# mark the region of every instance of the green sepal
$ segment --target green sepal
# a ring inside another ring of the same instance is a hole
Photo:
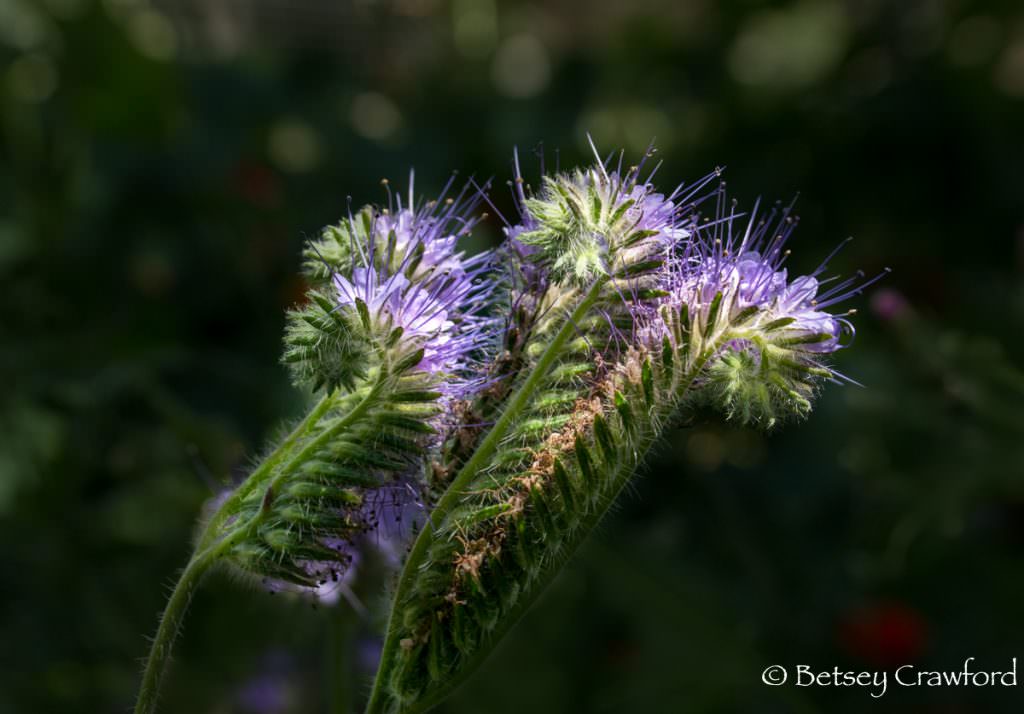
[[[620,391],[615,391],[614,398],[615,407],[624,425],[628,429],[632,429],[634,424],[632,411],[625,397]]]
[[[666,334],[662,341],[662,349],[661,360],[663,368],[667,371],[671,371],[673,366],[675,351],[670,340]]]
[[[590,454],[585,444],[581,438],[577,437],[575,441],[574,449],[577,463],[586,483],[592,488],[596,485],[597,475],[594,471]]]
[[[425,390],[414,390],[400,390],[390,393],[390,399],[397,403],[422,403],[435,402],[442,396],[441,392]]]
[[[300,470],[304,473],[324,477],[333,481],[355,486],[374,487],[379,485],[379,480],[363,469],[355,468],[343,462],[329,461],[318,459],[310,459],[301,466]]]
[[[769,322],[761,326],[760,329],[765,332],[773,331],[789,325],[795,322],[797,318],[791,317],[783,317]]]
[[[603,415],[597,414],[594,419],[594,430],[597,442],[604,458],[606,462],[612,462],[615,457],[615,450],[612,437],[606,421]]]
[[[625,213],[636,203],[635,199],[628,199],[620,204],[613,213],[609,220],[609,224],[614,226]]]
[[[577,504],[576,497],[569,475],[559,459],[555,459],[553,465],[553,473],[554,479],[566,508],[570,510],[576,508]]]
[[[622,248],[628,248],[646,238],[658,235],[661,231],[646,229],[641,229],[629,234],[624,240],[621,245]]]
[[[641,381],[646,402],[649,407],[655,407],[653,376],[650,360],[645,359],[641,368]]]
[[[424,419],[393,412],[384,412],[375,418],[376,423],[384,427],[396,428],[420,434],[436,434],[436,429],[429,422]]]
[[[368,334],[373,334],[373,326],[367,305],[361,298],[356,297],[354,302],[355,302],[356,309],[363,327]]]
[[[709,338],[714,330],[722,300],[722,294],[719,290],[715,295],[709,307],[706,323],[704,326],[704,339]]]
[[[425,352],[422,348],[404,355],[393,364],[392,369],[395,374],[402,374],[416,367],[423,359]]]
[[[646,274],[655,271],[663,265],[663,261],[654,259],[639,262],[628,265],[619,270],[616,274],[616,278],[630,278]]]

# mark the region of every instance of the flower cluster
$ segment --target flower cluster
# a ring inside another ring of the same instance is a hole
[[[724,188],[704,191],[719,171],[664,195],[652,185],[653,170],[642,180],[643,163],[624,169],[601,159],[587,169],[544,177],[539,192],[533,195],[517,169],[514,186],[521,221],[506,228],[507,249],[466,258],[455,246],[479,219],[472,215],[483,195],[479,189],[446,198],[451,182],[438,200],[416,204],[411,185],[407,201],[391,196],[387,208],[366,207],[329,228],[309,247],[307,272],[314,287],[308,304],[291,315],[286,354],[300,380],[354,394],[389,371],[411,381],[420,400],[416,417],[426,430],[389,464],[378,465],[379,485],[361,488],[341,509],[360,532],[378,529],[381,513],[402,512],[408,504],[439,495],[430,473],[450,474],[470,455],[488,420],[477,395],[485,395],[498,412],[517,373],[546,369],[537,358],[556,348],[554,336],[569,320],[576,338],[568,340],[557,359],[567,377],[535,392],[529,418],[514,434],[523,443],[551,431],[550,443],[565,439],[559,424],[578,423],[571,412],[577,400],[607,384],[614,369],[636,374],[644,354],[659,354],[667,344],[688,376],[682,402],[714,406],[732,418],[768,428],[787,417],[806,415],[819,382],[840,376],[822,361],[854,334],[847,315],[827,310],[861,288],[857,278],[840,282],[821,278],[827,261],[810,274],[789,278],[786,243],[798,222],[790,207],[777,206],[760,217],[758,206],[745,221],[725,199]],[[508,295],[496,289],[504,273],[532,274]],[[389,415],[387,424],[412,429],[406,406]],[[512,369],[504,388],[484,390],[495,380],[498,364]],[[334,549],[355,557],[351,536],[330,540]],[[594,307],[567,318],[566,309],[589,298]],[[519,359],[497,351],[514,344],[523,349]],[[700,208],[711,201],[715,214],[702,219]],[[415,454],[426,450],[429,467]]]
[[[290,312],[284,355],[298,382],[324,389],[319,417],[300,426],[295,442],[280,445],[281,459],[267,461],[260,479],[251,476],[233,495],[235,524],[250,520],[258,525],[232,549],[233,560],[244,572],[260,575],[270,590],[299,586],[329,591],[346,581],[364,549],[381,540],[405,542],[423,509],[423,455],[441,444],[451,421],[451,405],[482,387],[481,367],[499,337],[498,322],[489,313],[498,274],[491,251],[468,257],[457,250],[457,241],[472,228],[478,197],[465,191],[454,198],[416,203],[410,186],[408,203],[393,199],[386,208],[366,207],[327,229],[310,247],[307,274],[312,286],[307,303]]]
[[[395,247],[394,254],[404,254],[394,273],[384,267],[375,267],[372,254],[365,265],[353,268],[350,275],[334,274],[333,285],[337,292],[338,309],[353,318],[365,310],[365,336],[368,341],[393,339],[397,346],[424,351],[416,369],[442,377],[437,385],[451,395],[463,394],[472,380],[465,379],[471,358],[494,337],[491,332],[492,320],[480,316],[491,284],[480,276],[489,266],[485,260],[462,261],[461,257],[425,243],[412,242]],[[411,211],[403,211],[398,218],[409,219]],[[413,267],[413,259],[422,256],[419,264]]]
[[[374,363],[421,352],[414,367],[435,377],[436,387],[448,396],[459,398],[479,384],[473,375],[473,362],[496,338],[496,320],[485,314],[495,289],[496,266],[491,251],[468,257],[455,249],[459,236],[466,235],[478,219],[470,216],[477,204],[475,196],[467,200],[465,190],[456,197],[425,202],[415,206],[411,178],[408,203],[381,209],[369,206],[324,230],[321,240],[310,244],[307,272],[316,289],[310,293],[310,303],[291,314],[284,361],[292,365],[298,382],[353,386]]]
[[[482,217],[475,210],[488,197],[473,181],[451,197],[452,180],[434,201],[416,201],[411,180],[406,200],[389,192],[386,207],[366,206],[324,230],[305,252],[308,300],[289,314],[284,355],[296,381],[319,397],[307,416],[263,458],[247,479],[215,505],[171,604],[181,603],[203,570],[222,560],[276,589],[302,587],[317,592],[343,587],[371,543],[405,544],[417,532],[395,589],[389,628],[367,712],[426,710],[435,704],[486,654],[604,515],[644,458],[679,415],[707,405],[736,420],[769,428],[788,417],[807,415],[822,381],[845,379],[824,361],[854,335],[849,315],[831,309],[875,280],[824,277],[828,259],[810,274],[790,277],[786,244],[798,221],[789,205],[744,218],[726,199],[723,188],[704,190],[721,172],[663,194],[654,187],[650,150],[636,167],[595,153],[596,162],[588,168],[544,176],[535,194],[524,181],[516,159],[513,193],[519,220],[506,224],[504,246],[469,258],[456,247]],[[176,627],[173,616],[157,635],[145,682],[158,682]],[[150,711],[156,688],[144,686],[139,711]]]
[[[776,206],[760,217],[758,203],[744,222],[733,204],[725,211],[724,185],[717,215],[702,226],[693,239],[677,246],[676,254],[661,273],[661,285],[666,294],[652,305],[637,305],[638,336],[649,345],[672,333],[671,324],[684,320],[678,339],[687,341],[689,359],[703,363],[703,372],[695,383],[694,395],[732,418],[769,427],[789,416],[804,416],[810,409],[816,385],[821,379],[837,381],[845,378],[825,363],[823,358],[851,341],[855,331],[848,318],[855,310],[834,314],[827,309],[857,294],[884,274],[864,282],[862,272],[850,279],[820,278],[837,249],[810,274],[790,278],[785,263],[791,252],[785,247],[799,220],[792,212],[793,206]]]

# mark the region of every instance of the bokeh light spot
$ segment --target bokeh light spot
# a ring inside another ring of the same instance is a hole
[[[128,19],[128,33],[137,50],[145,56],[158,61],[171,61],[177,53],[178,43],[177,33],[173,25],[163,14],[151,9],[140,9],[131,13]]]
[[[589,152],[589,144],[585,137],[589,133],[600,146],[614,146],[623,145],[628,150],[634,152],[645,151],[654,139],[658,149],[664,149],[673,145],[676,129],[666,112],[652,105],[640,104],[633,104],[621,107],[593,109],[584,113],[578,121],[578,133],[581,149]]]
[[[739,83],[777,90],[795,89],[811,85],[826,76],[842,57],[847,45],[848,23],[841,6],[834,2],[803,2],[788,9],[767,12],[753,16],[741,29],[729,53],[729,69]]]
[[[21,50],[29,50],[39,46],[54,34],[54,29],[48,19],[30,3],[6,0],[0,3],[0,43]]]
[[[322,142],[318,133],[307,123],[298,119],[291,118],[279,121],[271,128],[268,138],[268,154],[272,162],[282,170],[292,173],[303,173],[312,170],[319,164],[322,157]]]
[[[498,33],[497,22],[497,10],[493,0],[456,0],[452,9],[454,42],[459,52],[466,56],[477,58],[485,56],[496,47]]]
[[[950,35],[947,46],[947,51],[950,62],[955,65],[965,67],[970,67],[982,64],[991,59],[998,49],[1001,33],[999,25],[994,19],[988,16],[972,16],[958,23]]]
[[[13,62],[8,69],[6,78],[9,90],[15,99],[27,103],[38,103],[46,100],[52,95],[58,84],[58,71],[53,61],[46,55],[38,53],[21,56]]]
[[[507,96],[517,98],[528,98],[539,94],[549,84],[551,72],[550,61],[547,50],[537,37],[527,34],[508,37],[500,46],[496,54],[492,68],[492,77],[495,85],[499,92]]]
[[[995,68],[994,79],[996,86],[1007,95],[1014,97],[1024,97],[1024,39],[1020,39],[1005,48],[1001,57]]]
[[[368,92],[357,95],[352,101],[350,115],[350,121],[356,133],[366,138],[377,141],[381,141],[392,137],[400,127],[402,122],[401,114],[396,104],[390,99],[384,95],[376,92]]]

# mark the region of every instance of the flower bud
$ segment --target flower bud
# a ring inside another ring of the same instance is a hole
[[[599,276],[632,277],[658,267],[670,248],[688,237],[694,228],[693,213],[681,206],[683,186],[667,197],[655,191],[651,184],[640,180],[640,167],[633,167],[624,173],[619,170],[609,170],[599,161],[589,169],[545,177],[538,196],[523,199],[524,223],[511,231],[509,235],[522,244],[536,250],[535,258],[547,265],[555,279],[583,285]],[[703,182],[686,191],[691,195]]]

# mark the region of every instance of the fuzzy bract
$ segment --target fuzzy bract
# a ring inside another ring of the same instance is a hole
[[[521,195],[522,224],[510,228],[507,233],[527,248],[528,253],[548,267],[554,279],[583,285],[600,276],[609,276],[648,262],[661,260],[671,248],[690,236],[695,227],[692,207],[684,203],[682,185],[668,196],[657,192],[650,180],[641,180],[639,166],[625,170],[607,167],[605,162],[598,162],[590,168],[544,177],[540,192],[535,196]],[[688,194],[692,195],[692,187],[687,187]]]

